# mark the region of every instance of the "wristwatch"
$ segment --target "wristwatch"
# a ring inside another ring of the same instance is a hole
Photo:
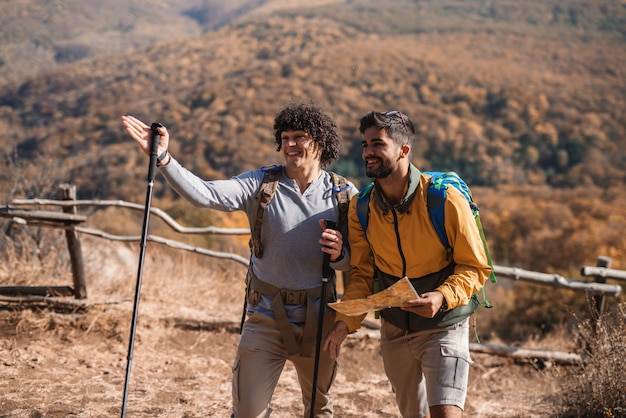
[[[157,166],[160,166],[161,162],[162,164],[163,160],[165,160],[168,155],[168,150],[166,149],[162,154],[157,157],[156,162]]]
[[[444,312],[448,310],[448,305],[447,301],[444,296],[439,312]]]

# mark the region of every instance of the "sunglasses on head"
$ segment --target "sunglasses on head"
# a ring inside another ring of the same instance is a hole
[[[392,110],[394,111],[382,112],[381,114],[387,117],[397,117],[401,120],[404,127],[407,132],[409,132],[409,130],[405,120],[405,116],[402,112],[397,110]]]

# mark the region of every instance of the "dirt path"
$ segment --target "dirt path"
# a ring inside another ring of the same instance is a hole
[[[12,418],[55,417],[112,417],[121,415],[136,268],[129,260],[127,247],[98,243],[99,253],[91,253],[89,266],[106,266],[89,272],[89,301],[100,302],[121,298],[126,300],[116,304],[97,304],[75,312],[58,312],[51,308],[4,307],[0,312],[0,417]],[[175,254],[166,256],[157,250],[147,258],[138,319],[127,406],[127,417],[229,417],[231,401],[231,366],[239,336],[238,332],[241,304],[243,268],[218,263],[209,267],[196,256]],[[555,386],[550,370],[541,371],[529,364],[517,364],[507,359],[475,353],[466,417],[547,417],[555,415],[550,398]],[[336,417],[398,417],[393,396],[383,370],[376,339],[365,336],[355,336],[346,341],[342,353],[339,373],[334,388]],[[294,370],[288,364],[282,376],[272,402],[273,417],[296,417],[301,415],[301,398]]]

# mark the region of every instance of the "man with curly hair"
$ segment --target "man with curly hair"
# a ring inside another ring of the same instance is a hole
[[[298,376],[304,405],[304,417],[310,417],[312,390],[316,386],[315,417],[333,417],[333,403],[329,393],[336,374],[337,360],[329,353],[321,353],[315,374],[314,346],[321,298],[321,279],[324,254],[329,254],[330,266],[335,270],[348,270],[349,262],[346,228],[330,229],[323,219],[337,219],[339,212],[337,199],[330,173],[324,170],[338,158],[341,140],[335,121],[314,103],[294,103],[280,111],[274,121],[275,142],[285,161],[278,173],[277,189],[265,210],[260,231],[262,252],[253,246],[247,280],[246,316],[233,365],[232,391],[233,401],[232,417],[241,418],[267,417],[271,414],[270,402],[286,361],[292,361]],[[196,206],[225,211],[245,210],[252,228],[257,218],[258,204],[255,199],[264,179],[267,169],[250,170],[227,180],[203,180],[186,169],[168,152],[169,134],[165,127],[161,127],[157,163],[161,173],[176,192]],[[132,116],[122,116],[122,122],[127,131],[145,153],[149,155],[150,127]],[[327,309],[324,320],[325,332],[332,326],[334,318],[333,310]],[[331,302],[336,296],[333,281],[325,297]],[[348,182],[351,197],[357,193],[355,186]],[[318,378],[314,386],[313,377],[316,373]]]

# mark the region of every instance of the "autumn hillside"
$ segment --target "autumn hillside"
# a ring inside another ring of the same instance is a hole
[[[173,136],[172,153],[186,166],[205,178],[221,178],[281,160],[272,143],[272,121],[275,113],[292,99],[314,99],[327,107],[338,119],[345,141],[343,159],[333,168],[364,186],[357,121],[365,111],[399,109],[411,116],[419,131],[414,160],[421,169],[456,169],[471,184],[480,207],[496,263],[571,275],[600,254],[612,256],[615,268],[623,268],[626,245],[626,68],[626,4],[611,0],[512,1],[307,1],[227,2],[209,1],[109,2],[73,1],[40,3],[11,0],[0,4],[3,20],[0,72],[0,153],[7,168],[0,173],[0,195],[3,204],[17,197],[56,197],[56,185],[62,181],[77,184],[79,198],[123,199],[142,203],[148,161],[123,132],[119,119],[125,113],[166,124]],[[154,187],[159,207],[173,208],[189,221],[203,218],[181,203],[161,180]],[[38,66],[19,60],[25,49],[34,48],[31,56]]]

